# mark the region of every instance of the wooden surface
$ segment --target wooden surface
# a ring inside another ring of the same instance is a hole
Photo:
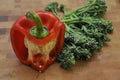
[[[105,15],[104,17],[109,20],[113,22],[114,31],[112,35],[110,35],[111,39],[111,42],[107,43],[107,46],[104,46],[101,51],[96,53],[92,58],[90,61],[84,62],[78,62],[71,70],[67,71],[61,68],[60,67],[58,63],[56,63],[50,66],[44,73],[40,73],[29,67],[25,65],[21,64],[15,55],[12,49],[10,42],[9,32],[11,27],[14,22],[20,15],[24,14],[29,10],[43,10],[46,4],[47,4],[52,1],[56,1],[54,0],[0,0],[0,80],[120,80],[120,0],[106,0],[108,8],[108,10]],[[68,6],[68,10],[74,9],[78,7],[83,6],[86,2],[87,0],[60,0],[57,2],[66,4]]]

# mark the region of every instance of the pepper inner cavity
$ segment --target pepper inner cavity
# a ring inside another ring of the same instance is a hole
[[[35,61],[37,63],[41,61],[33,60],[38,58],[32,58],[36,55],[40,55],[43,57],[39,57],[42,58],[44,62],[45,61],[49,60],[50,56],[49,58],[50,53],[55,46],[56,42],[56,39],[54,39],[49,42],[43,46],[41,45],[36,44],[30,40],[26,37],[25,36],[24,41],[25,46],[28,50],[28,60],[32,62],[33,63]],[[41,59],[37,59],[39,60]]]

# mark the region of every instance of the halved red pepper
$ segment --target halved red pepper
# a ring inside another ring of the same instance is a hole
[[[40,18],[42,23],[45,27],[46,31],[48,28],[48,34],[44,36],[39,38],[34,36],[34,32],[33,30],[33,35],[30,34],[30,31],[33,26],[40,25],[36,23],[38,22],[33,21],[32,23],[31,21],[27,19],[25,15],[21,16],[14,24],[11,29],[11,31],[10,33],[12,46],[16,55],[21,62],[25,64],[30,65],[37,70],[41,72],[42,72],[50,65],[54,62],[58,55],[61,51],[64,43],[65,25],[61,22],[60,21],[56,16],[51,13],[42,11],[37,11],[36,13],[38,14]],[[33,50],[34,51],[29,50],[30,45],[33,48],[39,48],[38,52]],[[47,53],[47,57],[45,56]],[[28,52],[31,51],[30,53]],[[29,44],[30,43],[32,44]]]

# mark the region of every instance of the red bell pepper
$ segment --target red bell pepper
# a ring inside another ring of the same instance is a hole
[[[25,64],[30,65],[37,70],[41,72],[42,72],[50,65],[54,62],[58,55],[61,51],[63,46],[64,40],[65,29],[65,25],[62,23],[60,21],[56,16],[51,13],[47,12],[39,11],[37,11],[35,15],[35,12],[29,12],[25,15],[21,16],[14,24],[11,29],[11,31],[10,33],[12,46],[16,55],[21,62]]]

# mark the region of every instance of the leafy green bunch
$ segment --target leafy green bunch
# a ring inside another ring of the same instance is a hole
[[[112,24],[111,22],[103,19],[102,16],[106,11],[107,7],[105,1],[106,0],[88,0],[88,1],[87,5],[81,8],[75,9],[77,10],[68,11],[66,10],[66,6],[63,4],[62,4],[59,6],[57,2],[53,2],[47,5],[45,9],[47,11],[54,13],[61,21],[65,23],[66,29],[64,45],[62,52],[59,56],[58,55],[57,61],[60,62],[62,67],[66,69],[68,69],[70,68],[79,60],[85,61],[90,59],[94,53],[102,48],[107,41],[110,41],[110,37],[109,39],[108,34],[112,33],[113,29]],[[59,13],[60,12],[62,12],[64,15],[64,17],[62,18]]]

